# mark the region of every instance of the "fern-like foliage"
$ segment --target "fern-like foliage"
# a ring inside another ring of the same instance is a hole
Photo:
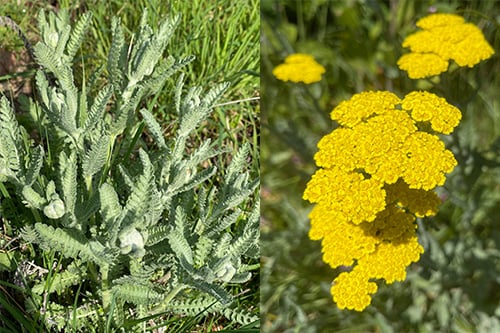
[[[200,99],[200,87],[195,87],[190,90],[180,105],[180,109],[178,111],[181,116],[180,125],[178,135],[180,138],[187,137],[195,129],[202,120],[206,118],[208,112],[210,112],[214,103],[228,87],[229,83],[222,83],[213,88],[204,96]]]
[[[98,303],[89,301],[82,305],[75,307],[66,307],[55,302],[42,300],[37,302],[38,304],[33,304],[33,308],[42,309],[46,316],[46,326],[50,332],[65,332],[69,327],[76,332],[89,332],[94,333],[102,332],[102,325],[99,325],[102,320],[102,316],[99,305]]]
[[[49,225],[37,223],[32,227],[27,226],[23,230],[22,235],[25,240],[29,242],[38,243],[40,247],[46,250],[52,250],[60,252],[66,257],[75,259],[79,258],[86,262],[91,261],[101,266],[109,265],[113,263],[115,255],[112,251],[108,250],[99,242],[87,239],[84,235],[73,229],[67,229],[55,228]]]
[[[5,181],[9,179],[16,180],[21,176],[24,170],[23,165],[23,159],[25,155],[25,151],[23,149],[23,137],[21,134],[21,130],[9,102],[5,96],[2,96],[0,100],[0,181]]]
[[[256,316],[251,314],[249,314],[237,308],[231,307],[227,307],[222,309],[221,310],[222,314],[227,318],[235,322],[241,323],[245,325],[247,325],[258,321],[260,319]]]
[[[100,205],[100,214],[102,218],[103,226],[107,233],[108,242],[112,244],[115,243],[118,235],[119,227],[119,220],[122,213],[122,207],[120,204],[118,196],[113,186],[105,182],[99,189]]]
[[[59,158],[59,162],[60,166],[59,171],[59,176],[60,186],[62,194],[62,199],[65,204],[67,213],[66,214],[66,220],[64,224],[71,227],[75,227],[77,222],[76,217],[74,213],[76,204],[77,196],[77,165],[76,154],[72,151],[69,156],[62,150]]]
[[[246,256],[256,258],[260,255],[254,250],[258,248],[259,230],[258,224],[260,213],[260,209],[258,201],[246,218],[241,210],[236,208],[234,204],[227,204],[227,201],[236,196],[240,202],[246,198],[256,189],[257,183],[248,180],[249,175],[242,170],[248,148],[247,146],[243,146],[234,159],[226,174],[225,183],[221,192],[210,196],[212,206],[211,213],[219,215],[202,214],[203,219],[196,221],[189,221],[186,212],[178,206],[174,218],[174,225],[168,238],[170,246],[176,255],[179,267],[180,281],[190,287],[211,295],[221,304],[230,304],[232,297],[221,287],[226,283],[242,283],[248,281],[251,276],[249,272],[244,271],[242,264],[242,258]],[[202,190],[201,204],[204,212],[208,203],[204,201],[210,197]],[[235,236],[223,231],[238,222]],[[213,221],[217,221],[223,226],[219,229]],[[190,230],[196,230],[196,238],[191,235]],[[194,237],[196,239],[195,246],[191,246]],[[238,176],[234,175],[239,172]]]
[[[26,173],[24,176],[24,184],[30,186],[35,182],[37,177],[38,177],[43,164],[44,154],[44,150],[42,146],[37,146],[30,151],[30,155],[27,167],[26,168]]]
[[[180,265],[185,262],[190,268],[193,264],[193,253],[189,241],[186,237],[186,230],[185,226],[187,222],[186,220],[187,218],[181,206],[176,208],[175,221],[175,226],[170,232],[168,236],[169,243],[174,253],[179,260]]]
[[[82,16],[75,24],[72,30],[66,47],[65,52],[67,54],[68,58],[72,60],[79,48],[82,42],[89,27],[91,20],[92,15],[91,12],[85,12]]]
[[[86,178],[91,177],[100,171],[104,166],[108,158],[108,152],[110,148],[110,136],[106,133],[102,133],[100,137],[96,141],[90,148],[86,150],[82,163],[83,175]]]
[[[83,125],[83,131],[92,131],[98,123],[100,123],[105,111],[106,106],[109,101],[111,97],[112,92],[112,88],[110,85],[106,85],[103,89],[101,89],[92,104]]]
[[[45,206],[47,204],[47,200],[30,186],[23,186],[19,193],[22,198],[23,198],[23,202],[27,207],[42,210]]]
[[[150,133],[154,139],[156,144],[162,149],[167,149],[167,148],[163,135],[162,130],[160,126],[156,120],[155,120],[153,115],[147,110],[143,108],[140,112],[148,128]]]
[[[258,179],[252,179],[248,170],[249,145],[241,147],[226,170],[202,166],[206,161],[225,153],[208,140],[193,148],[193,134],[212,111],[217,100],[223,96],[228,84],[219,84],[207,90],[202,87],[185,88],[182,74],[177,81],[172,109],[179,118],[176,134],[167,140],[160,125],[149,110],[139,108],[144,99],[163,85],[167,79],[195,59],[191,56],[179,59],[164,55],[171,37],[180,20],[178,16],[169,17],[156,29],[147,24],[147,12],[142,15],[140,26],[129,43],[118,18],[111,19],[112,40],[106,63],[82,84],[76,84],[73,62],[91,22],[91,14],[84,14],[72,27],[68,11],[60,10],[57,14],[41,12],[38,17],[40,40],[33,48],[39,67],[35,78],[38,99],[30,103],[42,113],[35,118],[41,130],[36,140],[30,138],[24,128],[18,124],[15,113],[6,97],[0,97],[0,184],[29,214],[20,234],[25,241],[48,253],[56,253],[64,258],[58,274],[44,277],[33,286],[33,294],[51,294],[50,302],[33,304],[32,312],[45,305],[47,326],[62,331],[81,327],[80,315],[99,322],[105,316],[108,325],[121,326],[140,315],[145,317],[165,310],[177,313],[191,314],[195,311],[219,312],[240,323],[247,323],[254,318],[243,309],[235,308],[229,284],[244,283],[252,277],[249,262],[258,258]],[[77,292],[77,285],[88,288],[77,303],[67,303]],[[147,144],[140,139],[145,128],[153,139],[153,144]]]
[[[121,221],[123,228],[127,228],[128,226],[142,228],[147,227],[146,222],[155,223],[158,221],[151,221],[144,216],[148,210],[150,204],[154,202],[152,197],[157,193],[154,191],[155,185],[154,175],[151,162],[146,152],[143,149],[139,150],[139,155],[143,168],[143,172],[137,177],[137,181],[133,183],[133,186],[123,211],[123,219]]]
[[[203,296],[192,299],[181,299],[172,301],[168,304],[167,308],[175,313],[193,316],[195,316],[203,312],[209,312],[213,309],[218,307],[218,302],[214,297],[208,296]]]
[[[153,303],[157,303],[161,302],[164,296],[161,292],[156,291],[154,287],[149,283],[142,283],[139,281],[125,277],[115,281],[114,285],[112,289],[114,296],[123,301],[130,302],[136,305],[148,305]]]
[[[170,302],[167,308],[174,313],[185,315],[196,316],[202,313],[221,313],[229,319],[236,322],[246,325],[256,322],[260,319],[256,316],[248,313],[239,309],[234,306],[221,306],[214,297],[208,296],[203,296],[193,299],[183,299]]]

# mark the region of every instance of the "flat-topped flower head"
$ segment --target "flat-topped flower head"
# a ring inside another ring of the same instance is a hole
[[[308,54],[296,53],[297,54],[292,54],[286,57],[283,64],[281,64],[274,68],[273,75],[278,79],[282,81],[291,81],[297,83],[302,82],[306,84],[310,84],[321,80],[321,75],[326,72],[324,67],[315,61],[314,57]]]
[[[378,289],[377,284],[368,280],[365,276],[351,272],[343,272],[335,279],[331,289],[331,293],[339,309],[346,309],[360,311],[364,310],[371,302],[371,294],[374,294]]]
[[[333,167],[328,169],[320,169],[314,174],[305,191],[303,198],[314,203],[318,203],[339,214],[339,218],[349,221],[354,224],[358,224],[364,221],[372,221],[378,212],[384,209],[385,205],[385,193],[380,182],[374,179],[365,179],[362,174],[355,172],[346,172],[342,169]]]
[[[400,69],[407,71],[410,78],[417,79],[437,75],[444,72],[448,69],[449,60],[453,60],[461,67],[472,67],[481,61],[489,58],[494,54],[494,50],[486,40],[480,29],[476,26],[467,22],[460,16],[452,14],[433,14],[419,20],[416,25],[423,30],[417,32],[406,37],[403,43],[403,47],[409,48],[411,53],[403,55],[398,61],[398,65]]]
[[[411,189],[408,184],[401,180],[400,180],[394,184],[388,184],[383,188],[386,192],[386,201],[388,204],[392,204],[398,207],[405,209],[417,217],[435,216],[441,201],[435,192],[421,189]]]
[[[437,13],[435,14],[429,15],[425,17],[420,19],[416,24],[416,26],[422,29],[429,30],[436,27],[448,26],[459,25],[465,22],[464,18],[458,15],[447,13]]]
[[[450,134],[459,123],[461,119],[461,113],[459,109],[452,105],[447,103],[445,99],[425,91],[415,91],[406,95],[401,104],[402,108],[410,113],[411,117],[417,122],[429,122],[433,130],[439,133],[446,134]]]
[[[459,123],[461,114],[459,110],[434,94],[426,92],[412,92],[402,99],[389,92],[365,92],[353,96],[350,100],[340,103],[331,113],[331,118],[339,123],[339,127],[321,139],[314,158],[319,168],[308,183],[303,195],[304,199],[316,204],[309,216],[311,223],[309,239],[322,241],[323,261],[332,267],[351,266],[352,271],[342,273],[335,279],[331,292],[338,307],[360,311],[370,304],[372,295],[378,289],[373,279],[382,279],[389,283],[405,280],[407,267],[418,260],[423,250],[417,240],[415,218],[436,215],[440,200],[432,190],[445,182],[445,174],[450,173],[457,163],[453,155],[435,133],[450,134]]]
[[[364,177],[368,177],[382,185],[395,183],[400,178],[405,180],[411,188],[431,189],[444,183],[446,173],[450,172],[457,163],[450,151],[446,150],[443,144],[435,134],[419,131],[419,127],[430,127],[437,133],[450,134],[458,124],[461,114],[459,110],[434,94],[426,92],[412,92],[402,100],[392,93],[384,92],[365,92],[354,96],[349,100],[340,103],[331,113],[332,119],[337,120],[341,126],[321,139],[318,144],[319,151],[314,156],[317,165],[328,170],[335,168],[347,173],[362,171]],[[316,187],[316,181],[312,181],[306,192],[312,191],[311,187]]]
[[[408,76],[412,79],[418,79],[438,75],[448,70],[449,61],[444,59],[437,55],[433,53],[409,53],[404,55],[398,60],[398,64],[399,68],[408,72]]]
[[[380,213],[376,220],[371,223],[365,223],[359,226],[345,226],[331,232],[341,232],[337,234],[329,233],[325,238],[323,243],[329,242],[323,245],[323,260],[333,267],[340,262],[352,262],[347,266],[353,266],[352,271],[341,273],[334,281],[331,291],[334,300],[340,309],[346,308],[361,311],[371,303],[371,296],[377,289],[373,279],[384,279],[388,284],[398,281],[403,281],[406,277],[406,269],[413,262],[418,261],[424,249],[418,242],[415,231],[414,216],[393,205],[388,205],[387,209]]]
[[[400,100],[398,96],[388,91],[368,91],[355,94],[350,100],[341,102],[331,113],[331,119],[335,120],[342,126],[351,128],[361,122],[366,120],[374,115],[379,115],[383,114],[389,110],[393,110],[396,104],[400,103]]]

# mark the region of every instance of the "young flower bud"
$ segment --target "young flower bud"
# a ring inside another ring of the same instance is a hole
[[[48,205],[43,208],[44,215],[51,219],[57,219],[62,217],[65,213],[65,206],[63,201],[59,198],[57,194],[56,194],[52,196],[52,200],[48,203]]]

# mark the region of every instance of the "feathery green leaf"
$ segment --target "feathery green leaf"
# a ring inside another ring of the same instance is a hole
[[[103,183],[99,189],[100,207],[100,214],[106,227],[106,229],[109,235],[111,243],[115,243],[118,233],[120,226],[120,222],[119,218],[122,212],[122,208],[119,202],[118,196],[115,190],[112,185],[108,183]]]
[[[45,206],[47,202],[47,200],[37,192],[30,186],[24,186],[21,191],[24,200],[23,201],[27,206],[28,207],[39,209],[43,209],[43,206]]]
[[[62,197],[65,204],[68,212],[74,213],[77,196],[77,161],[76,154],[74,151],[67,155],[62,151],[59,157],[60,180],[62,192]]]
[[[91,177],[95,174],[100,171],[105,164],[108,158],[110,139],[109,135],[107,133],[103,133],[100,137],[96,142],[85,154],[83,158],[82,165],[83,173],[84,177]]]
[[[158,292],[150,286],[138,284],[131,281],[132,282],[124,282],[113,286],[112,291],[116,297],[124,301],[132,303],[136,305],[147,305],[160,302],[165,296],[161,293]]]
[[[142,109],[140,112],[142,116],[151,135],[155,141],[158,146],[163,149],[167,148],[164,138],[162,130],[160,126],[151,113],[146,109]]]
[[[24,183],[29,186],[33,185],[40,172],[44,159],[44,151],[42,146],[38,146],[30,150],[30,157],[26,171],[25,179]]]
[[[106,109],[106,106],[112,94],[112,88],[110,85],[106,85],[105,87],[101,89],[94,100],[84,124],[84,131],[90,131],[102,118]]]
[[[109,77],[112,85],[115,90],[119,91],[122,87],[124,79],[124,75],[123,70],[126,66],[126,57],[125,40],[123,31],[120,20],[114,16],[111,23],[112,39],[111,46],[109,52],[107,66]]]
[[[148,205],[151,203],[152,195],[154,188],[154,175],[152,169],[152,165],[147,154],[144,150],[140,149],[139,154],[143,167],[143,171],[134,184],[123,211],[123,227],[130,226],[134,226],[141,227],[145,221],[144,216],[148,209]]]
[[[188,278],[190,279],[186,279],[185,283],[190,286],[196,289],[204,292],[212,296],[216,299],[221,303],[225,305],[230,303],[233,299],[231,295],[227,291],[221,287],[215,284],[209,283],[203,280],[197,279],[192,279]]]
[[[85,276],[85,272],[79,261],[75,260],[67,266],[65,270],[54,275],[50,281],[44,281],[41,283],[35,285],[31,290],[35,293],[40,295],[44,292],[51,293],[55,292],[60,294],[64,291],[69,287],[76,284],[80,283]]]
[[[148,238],[146,244],[146,246],[152,246],[164,240],[168,237],[169,233],[170,227],[166,225],[154,225],[156,226],[152,226],[147,229],[148,234]]]
[[[92,16],[91,12],[85,12],[80,18],[74,26],[69,39],[66,49],[66,53],[69,57],[69,59],[73,59],[84,38],[84,36],[88,29],[91,22],[91,18]]]

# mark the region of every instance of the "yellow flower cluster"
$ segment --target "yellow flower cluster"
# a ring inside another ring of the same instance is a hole
[[[494,50],[486,40],[479,28],[472,24],[466,23],[462,17],[454,14],[433,14],[419,20],[416,25],[423,30],[408,36],[403,42],[403,47],[410,48],[411,53],[403,55],[398,61],[398,65],[400,69],[407,71],[410,78],[415,79],[437,75],[447,70],[450,59],[454,60],[461,67],[467,66],[472,67],[481,61],[489,58],[494,54]]]
[[[331,292],[338,307],[361,311],[371,303],[371,295],[377,291],[377,285],[370,279],[383,279],[388,283],[405,280],[407,267],[418,260],[423,250],[417,241],[415,218],[435,215],[440,201],[432,189],[444,183],[446,174],[452,171],[456,163],[455,158],[435,134],[423,131],[425,129],[439,133],[451,133],[462,117],[460,111],[442,99],[428,92],[413,92],[401,99],[388,91],[360,93],[341,103],[332,111],[331,116],[341,126],[320,140],[315,158],[316,163],[320,168],[312,177],[304,193],[304,199],[316,204],[310,214],[311,226],[309,237],[313,240],[322,240],[323,260],[334,268],[341,266],[353,266],[351,271],[341,273],[334,281]]]
[[[283,81],[302,82],[308,84],[320,81],[321,79],[321,75],[325,72],[325,68],[316,62],[312,56],[306,54],[296,53],[297,54],[292,54],[286,57],[283,64],[281,64],[274,68],[273,75],[278,79]]]

